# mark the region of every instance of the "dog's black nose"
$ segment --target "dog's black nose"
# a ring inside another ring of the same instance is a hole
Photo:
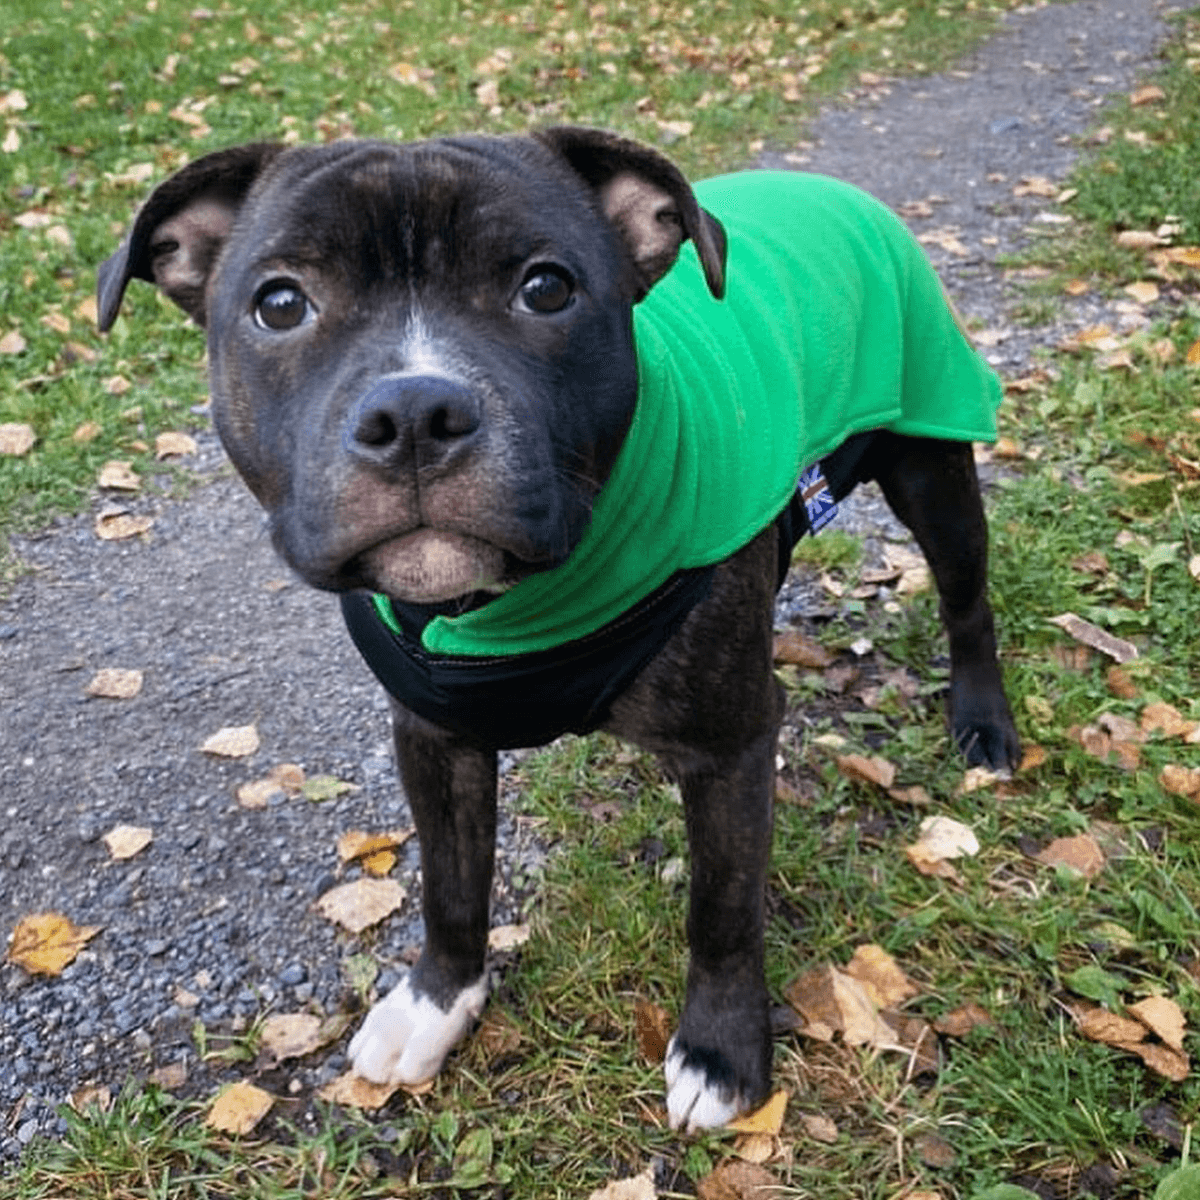
[[[353,455],[368,462],[387,467],[401,466],[410,458],[419,466],[437,465],[456,451],[468,445],[482,423],[482,407],[478,396],[460,383],[439,376],[393,376],[379,380],[352,409],[348,426],[348,446]]]

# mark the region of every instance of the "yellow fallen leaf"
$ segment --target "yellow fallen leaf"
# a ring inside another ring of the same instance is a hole
[[[136,491],[141,488],[141,479],[132,469],[131,461],[112,460],[104,464],[98,475],[97,482],[100,487],[117,490]]]
[[[237,727],[223,727],[207,739],[199,748],[202,752],[221,757],[245,757],[259,750],[260,740],[255,726],[251,724]]]
[[[361,878],[338,886],[325,893],[317,902],[317,908],[325,918],[339,924],[355,933],[359,933],[384,919],[402,905],[406,897],[406,890],[393,880]]]
[[[1140,87],[1130,94],[1130,102],[1132,106],[1140,106],[1165,100],[1165,92],[1161,87],[1152,84]]]
[[[895,766],[887,760],[878,756],[867,757],[859,754],[835,756],[837,767],[845,777],[854,781],[864,782],[885,788],[890,788],[894,782],[896,771]]]
[[[587,1200],[656,1200],[658,1194],[653,1181],[653,1168],[647,1168],[639,1175],[612,1181],[601,1188],[592,1191]]]
[[[32,973],[56,976],[74,960],[90,939],[100,932],[101,926],[77,926],[68,918],[58,913],[44,912],[23,917],[14,930],[5,958]]]
[[[1086,834],[1055,839],[1035,856],[1043,865],[1068,868],[1090,879],[1099,874],[1105,866],[1105,857],[1099,846],[1093,838]]]
[[[36,442],[36,435],[32,427],[26,423],[2,423],[0,427],[0,455],[17,456],[25,456]]]
[[[372,1111],[379,1109],[402,1087],[398,1084],[376,1084],[347,1071],[321,1088],[317,1094],[327,1102]],[[432,1090],[433,1084],[431,1080],[414,1088],[403,1088],[408,1094],[417,1095],[424,1094]]]
[[[157,435],[155,441],[155,457],[159,460],[174,456],[183,456],[197,453],[198,446],[194,438],[182,432],[164,432]]]
[[[397,855],[391,849],[383,849],[364,856],[361,860],[362,868],[368,875],[378,878],[386,877],[391,871],[397,862]]]
[[[1162,702],[1152,702],[1143,709],[1140,718],[1140,727],[1146,733],[1161,732],[1165,738],[1187,737],[1200,727],[1200,723],[1186,718],[1172,705]]]
[[[1159,288],[1153,281],[1138,281],[1125,286],[1124,291],[1134,299],[1138,304],[1145,305],[1155,302],[1159,297]]]
[[[950,865],[950,860],[977,854],[979,850],[978,840],[970,828],[950,818],[942,816],[931,816],[922,821],[917,842],[904,849],[909,860],[920,873],[945,878],[958,879],[957,871]]]
[[[371,834],[361,830],[350,830],[339,836],[337,844],[339,858],[345,863],[374,854],[382,850],[390,850],[401,846],[410,839],[414,832],[412,827],[375,834]]]
[[[844,971],[862,984],[878,1009],[893,1008],[919,993],[919,989],[905,974],[887,951],[874,943],[857,946]]]
[[[1200,340],[1196,340],[1189,348],[1185,356],[1185,362],[1190,366],[1200,366]]]
[[[136,516],[123,511],[111,511],[98,513],[94,527],[96,535],[103,541],[125,540],[148,532],[154,523],[154,519],[148,516]]]
[[[1067,295],[1078,296],[1086,294],[1090,289],[1090,285],[1087,281],[1079,279],[1072,279],[1063,285],[1063,290]]]
[[[1170,998],[1158,996],[1152,996],[1127,1006],[1127,1012],[1163,1041],[1170,1048],[1181,1054],[1184,1053],[1183,1041],[1186,1025],[1184,1014],[1178,1004]]]
[[[728,1122],[726,1128],[743,1134],[766,1134],[776,1138],[781,1132],[789,1095],[783,1088],[773,1094],[765,1103],[755,1110]]]
[[[105,668],[98,671],[85,688],[85,694],[91,697],[115,699],[131,699],[139,694],[143,685],[143,671],[136,669]]]
[[[278,1063],[291,1058],[304,1057],[324,1044],[321,1038],[322,1018],[310,1013],[272,1014],[264,1019],[261,1028],[260,1046]]]
[[[531,936],[531,927],[527,924],[510,924],[489,929],[488,940],[488,947],[493,951],[498,952],[511,950],[525,944]]]
[[[206,1125],[218,1131],[234,1135],[249,1134],[274,1104],[274,1097],[244,1080],[238,1082],[221,1092],[211,1106],[205,1121]]]
[[[113,828],[102,839],[114,860],[121,861],[134,857],[153,841],[153,831],[148,828],[121,824]]]

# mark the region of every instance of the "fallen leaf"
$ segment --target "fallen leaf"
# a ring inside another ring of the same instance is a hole
[[[274,1097],[244,1080],[232,1085],[220,1093],[210,1108],[205,1121],[206,1125],[218,1131],[234,1135],[249,1134],[274,1104]]]
[[[150,1081],[158,1087],[167,1091],[175,1091],[184,1087],[188,1080],[188,1073],[186,1063],[181,1061],[165,1064],[153,1070],[149,1077]]]
[[[1079,279],[1073,279],[1064,284],[1063,289],[1066,294],[1074,296],[1080,296],[1086,294],[1090,289],[1090,285],[1087,281]]]
[[[102,839],[114,860],[121,861],[132,858],[153,842],[153,831],[148,828],[121,824],[115,827],[104,835]]]
[[[261,1048],[277,1063],[289,1059],[302,1057],[320,1048],[328,1040],[322,1036],[324,1023],[320,1017],[309,1013],[270,1014],[262,1023],[260,1042]]]
[[[1051,623],[1061,628],[1075,640],[1107,655],[1120,664],[1139,657],[1137,648],[1127,641],[1117,638],[1106,631],[1070,612],[1049,619]]]
[[[658,1064],[664,1061],[672,1030],[672,1021],[666,1010],[658,1005],[639,998],[635,1000],[635,1032],[638,1049],[642,1057],[651,1064]]]
[[[355,785],[328,775],[313,776],[302,785],[301,792],[305,799],[315,802],[321,802],[339,797],[344,794],[357,790]]]
[[[1127,230],[1119,233],[1116,237],[1116,242],[1118,246],[1131,249],[1150,249],[1155,248],[1163,244],[1163,240],[1155,233],[1149,231]]]
[[[96,535],[102,540],[111,541],[128,539],[148,532],[154,523],[154,519],[148,516],[136,516],[124,511],[108,511],[97,514],[94,528]]]
[[[240,807],[250,810],[260,810],[266,808],[273,797],[284,794],[284,789],[277,781],[269,778],[266,778],[240,784],[235,791],[235,797]]]
[[[1042,176],[1028,176],[1021,178],[1019,182],[1013,189],[1013,196],[1018,197],[1033,195],[1048,198],[1057,198],[1061,191],[1061,186]]]
[[[92,1107],[105,1114],[111,1109],[112,1097],[110,1089],[102,1084],[89,1084],[80,1087],[69,1093],[67,1101],[74,1112],[82,1114],[87,1108]]]
[[[16,355],[24,352],[27,347],[26,339],[15,329],[0,338],[0,354]]]
[[[915,1148],[923,1163],[936,1169],[946,1169],[954,1165],[957,1157],[954,1147],[947,1141],[936,1134],[929,1133],[919,1136],[915,1142]]]
[[[1125,286],[1124,291],[1134,299],[1138,304],[1145,305],[1155,302],[1159,299],[1159,287],[1152,281],[1138,281]]]
[[[831,665],[835,660],[835,656],[818,642],[794,630],[787,630],[775,635],[773,655],[775,662],[817,669],[822,669]]]
[[[697,1200],[773,1200],[782,1195],[783,1189],[778,1179],[763,1166],[735,1158],[724,1160],[713,1172],[697,1181]],[[594,1194],[588,1200],[618,1200],[618,1198]],[[642,1200],[639,1195],[628,1200]],[[646,1195],[652,1197],[655,1193],[651,1192]]]
[[[368,875],[378,878],[382,878],[388,876],[397,862],[397,856],[391,849],[385,849],[363,856],[361,863],[363,869]]]
[[[958,880],[958,874],[950,864],[950,860],[977,854],[979,850],[979,843],[973,831],[961,823],[945,816],[931,816],[922,821],[917,842],[905,848],[906,857],[921,874]]]
[[[194,438],[184,433],[178,432],[164,432],[157,435],[155,439],[155,456],[159,461],[169,457],[191,455],[197,453],[198,446]]]
[[[800,1124],[805,1134],[813,1140],[825,1144],[831,1145],[837,1142],[839,1135],[839,1131],[835,1122],[827,1116],[816,1114],[803,1114],[800,1118]]]
[[[865,944],[857,947],[845,969],[846,973],[861,983],[878,1009],[894,1008],[907,999],[918,994],[920,989],[908,978],[888,952],[876,944]]]
[[[488,936],[488,948],[495,952],[501,952],[513,950],[525,944],[531,936],[531,927],[527,924],[511,924],[490,928]]]
[[[1189,798],[1200,798],[1200,768],[1190,768],[1176,764],[1166,764],[1159,775],[1159,784],[1167,791],[1173,794]]]
[[[766,1134],[776,1138],[781,1132],[788,1099],[787,1090],[779,1089],[762,1105],[753,1111],[726,1123],[726,1128],[743,1134]]]
[[[940,1034],[960,1038],[977,1028],[994,1027],[995,1023],[989,1012],[975,1003],[969,1003],[938,1017],[933,1023],[933,1028]]]
[[[1144,1039],[1145,1029],[1138,1021],[1118,1015],[1098,1006],[1076,1003],[1071,1006],[1071,1012],[1081,1033],[1090,1040],[1111,1044],[1127,1045]]]
[[[1127,1006],[1127,1012],[1143,1024],[1170,1048],[1181,1054],[1184,1053],[1183,1040],[1186,1024],[1184,1015],[1178,1004],[1169,998],[1160,996],[1152,996]]]
[[[1164,702],[1152,702],[1143,709],[1140,719],[1140,727],[1146,734],[1161,732],[1166,738],[1179,737],[1187,738],[1200,727],[1200,723],[1183,717],[1176,707]]]
[[[355,933],[359,933],[376,924],[401,907],[408,893],[394,880],[361,878],[335,887],[321,896],[317,903],[318,911],[327,919]]]
[[[1154,1043],[1140,1042],[1131,1045],[1117,1047],[1129,1051],[1139,1056],[1147,1066],[1157,1074],[1173,1082],[1181,1082],[1186,1079],[1190,1071],[1189,1057],[1166,1046]]]
[[[85,694],[91,697],[115,699],[131,699],[139,694],[143,685],[143,671],[136,669],[105,668],[98,671],[85,688]]]
[[[97,482],[100,487],[117,490],[136,491],[141,488],[141,479],[132,469],[131,461],[112,460],[104,464],[98,475]]]
[[[1136,699],[1139,694],[1139,689],[1131,676],[1119,666],[1111,666],[1106,673],[1106,682],[1111,693],[1118,698],[1129,700]]]
[[[58,913],[44,912],[26,916],[19,921],[11,937],[5,958],[32,973],[56,976],[74,960],[90,939],[100,932],[101,926],[77,926],[68,918]]]
[[[869,783],[886,789],[891,787],[895,779],[896,767],[887,760],[877,756],[867,757],[856,754],[834,756],[838,768],[844,776],[853,781]]]
[[[1189,348],[1185,356],[1185,362],[1190,366],[1200,366],[1200,340],[1196,340]]]
[[[500,1011],[489,1009],[484,1015],[473,1037],[473,1044],[481,1046],[487,1054],[489,1060],[494,1060],[519,1048],[523,1040],[520,1028],[514,1024]]]
[[[1038,862],[1051,867],[1066,867],[1090,879],[1099,874],[1105,866],[1105,856],[1094,839],[1086,834],[1055,839],[1035,856]]]
[[[1161,87],[1152,84],[1137,88],[1129,97],[1132,106],[1140,106],[1165,100],[1165,92]]]
[[[350,1072],[346,1072],[328,1083],[318,1091],[317,1095],[327,1102],[356,1108],[366,1111],[375,1111],[387,1103],[396,1092],[402,1090],[401,1084],[376,1084]],[[433,1089],[433,1080],[412,1088],[403,1088],[410,1095],[426,1094]]]
[[[24,456],[31,450],[36,441],[36,435],[32,427],[25,423],[2,423],[0,427],[0,455],[15,456]]]
[[[207,739],[199,748],[202,752],[221,757],[245,757],[259,750],[260,740],[256,728],[253,724],[234,727],[223,727]]]
[[[414,829],[410,827],[372,835],[363,830],[350,830],[340,836],[337,843],[339,858],[345,863],[374,854],[382,850],[390,850],[403,846],[413,835]]]
[[[992,786],[1006,778],[1006,777],[987,767],[978,766],[969,768],[964,772],[963,780],[959,790],[963,794],[968,794]]]
[[[658,1194],[653,1181],[653,1169],[648,1167],[639,1175],[612,1181],[601,1188],[593,1191],[589,1194],[588,1200],[656,1200]]]
[[[72,441],[77,444],[88,444],[101,434],[102,428],[100,424],[94,421],[87,421],[80,424],[72,434]]]
[[[1026,743],[1023,747],[1022,759],[1017,769],[1019,773],[1033,770],[1041,766],[1048,761],[1049,755],[1045,748],[1033,743]]]

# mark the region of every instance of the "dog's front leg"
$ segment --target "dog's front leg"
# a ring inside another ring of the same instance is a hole
[[[376,1082],[418,1084],[436,1075],[450,1049],[467,1033],[484,1006],[487,991],[485,967],[496,822],[496,751],[482,749],[424,720],[398,704],[393,704],[395,741],[401,778],[415,819],[421,852],[423,909],[426,937],[422,954],[410,973],[373,1008],[349,1047],[355,1071]]]
[[[763,975],[763,947],[765,884],[771,841],[775,730],[756,740],[732,761],[695,761],[675,767],[684,799],[692,866],[688,932],[691,953],[684,1010],[664,1062],[670,1126],[690,1131],[722,1125],[766,1097],[769,1088],[772,1056],[767,995]]]
[[[941,616],[948,635],[951,664],[949,707],[952,735],[970,762],[1003,771],[1017,767],[1020,755],[1019,740],[1004,690],[998,660],[993,614],[987,599],[987,528],[972,452],[969,444],[884,434],[878,439],[876,477],[890,506],[913,533],[932,571],[939,595]]]

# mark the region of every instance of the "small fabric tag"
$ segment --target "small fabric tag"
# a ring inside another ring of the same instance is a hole
[[[797,487],[805,508],[810,532],[814,534],[828,524],[836,517],[838,506],[822,473],[821,462],[816,462],[801,474]]]

